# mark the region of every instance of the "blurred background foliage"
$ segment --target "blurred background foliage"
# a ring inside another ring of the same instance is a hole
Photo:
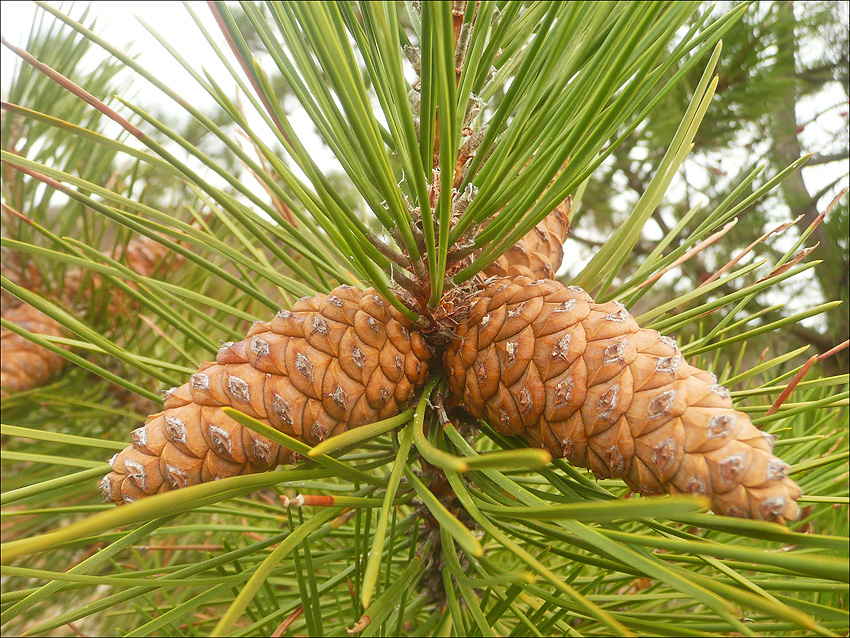
[[[737,176],[766,162],[765,174],[774,174],[805,154],[813,154],[804,168],[788,177],[780,187],[739,216],[737,225],[719,242],[683,264],[678,271],[662,280],[637,308],[650,308],[656,299],[668,298],[672,288],[679,291],[696,287],[753,240],[778,224],[802,216],[800,222],[786,233],[793,238],[812,223],[848,181],[848,2],[777,2],[756,2],[724,37],[718,68],[719,82],[714,101],[699,130],[691,156],[684,163],[679,182],[652,216],[659,236],[666,234],[696,202],[709,209],[725,199],[737,185]],[[593,176],[587,185],[568,245],[581,260],[603,242],[647,188],[700,73],[694,71],[665,98],[666,104],[654,112]],[[805,278],[785,283],[789,297],[800,295],[808,301],[842,300],[842,306],[807,325],[795,324],[766,336],[750,350],[756,358],[766,347],[775,353],[802,345],[812,345],[811,351],[825,352],[846,339],[850,330],[848,199],[843,197],[813,234],[819,245],[812,256],[824,261],[807,282]],[[634,271],[655,244],[645,236],[632,253],[626,271]],[[823,362],[830,373],[848,373],[848,349]],[[771,241],[758,244],[745,262],[779,253]],[[752,301],[747,310],[754,313],[775,303],[771,291]],[[781,308],[766,313],[760,321],[770,323],[784,314]],[[682,241],[698,222],[692,222],[679,236]],[[566,278],[578,271],[568,265]]]
[[[42,248],[42,256],[3,247],[3,274],[118,344],[133,343],[141,355],[175,361],[196,361],[202,354],[175,347],[156,326],[156,319],[131,296],[121,294],[114,277],[103,277],[86,268],[52,258],[54,250],[75,252],[68,241],[95,248],[102,264],[114,258],[125,267],[130,266],[125,253],[129,243],[139,235],[76,200],[4,164],[2,186],[3,205],[0,223],[3,238]],[[201,199],[174,173],[119,152],[117,146],[103,145],[103,138],[132,146],[131,136],[111,120],[26,63],[19,61],[11,79],[4,82],[1,149],[57,170],[185,222],[205,223],[213,234],[228,237]],[[136,422],[155,410],[163,382],[130,366],[123,370],[117,360],[102,351],[86,348],[79,352],[91,363],[148,392],[148,399],[104,380],[82,367],[70,364],[51,384],[3,398],[4,422],[13,422],[22,412],[60,432],[78,427],[66,415],[85,417],[91,426],[90,434],[122,439],[128,422]],[[117,59],[104,55],[98,46],[40,10],[24,45],[33,55],[114,109],[122,108],[117,98],[149,102],[143,88]],[[243,172],[238,160],[195,119],[191,119],[155,104],[153,115],[173,128],[191,144],[202,148],[236,176]],[[172,254],[144,275],[162,278],[167,271],[170,283],[186,285],[200,293],[216,286],[201,270],[182,260],[177,268]],[[70,5],[70,14],[93,31],[102,30],[89,5]],[[222,126],[231,120],[218,109],[213,109],[209,117]],[[9,296],[3,291],[4,317]],[[243,331],[250,322],[244,320],[236,329]],[[116,209],[127,213],[127,208],[118,203]],[[139,125],[140,118],[130,115],[130,120]]]

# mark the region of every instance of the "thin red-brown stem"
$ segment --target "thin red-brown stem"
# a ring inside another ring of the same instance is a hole
[[[105,543],[97,543],[91,547],[79,557],[69,565],[65,571],[67,573],[79,564],[93,555],[103,547]]]
[[[133,547],[136,549],[150,551],[180,551],[184,550],[197,551],[223,551],[223,547],[220,545],[208,544],[191,544],[187,545],[183,544],[164,544],[162,545],[137,545]]]
[[[243,71],[249,80],[256,94],[262,102],[269,116],[286,141],[291,144],[291,141],[268,103],[255,78],[253,69],[248,64],[239,51],[228,30],[218,9],[212,1],[208,1],[208,5],[217,23],[231,50],[241,66]]]
[[[292,498],[281,494],[280,499],[284,507],[324,506],[331,506],[335,504],[335,497],[330,495],[321,495],[299,494]]]
[[[256,180],[265,191],[278,211],[294,228],[298,227],[297,221],[291,210],[281,198],[274,194],[271,188],[259,176],[255,176]],[[276,173],[272,171],[255,141],[247,135],[244,131],[238,130],[237,133],[248,140],[254,148],[256,156],[265,173],[273,179],[277,177]],[[238,111],[242,112],[241,100],[238,100]],[[245,162],[241,162],[252,174],[253,170],[248,167]],[[236,142],[242,147],[241,143],[237,139]]]
[[[329,525],[332,529],[337,529],[340,527],[353,517],[355,513],[355,509],[350,507],[349,508],[345,508],[341,514],[330,522]]]
[[[760,282],[777,276],[786,271],[794,265],[798,263],[816,248],[818,244],[814,245],[816,246],[802,250],[788,263],[777,268],[759,281]],[[848,189],[845,187],[838,193],[824,211],[817,216],[812,222],[807,229],[808,232],[812,232],[822,223],[825,218],[834,208],[843,196],[847,193]]]
[[[824,353],[820,355],[814,355],[808,359],[788,384],[774,403],[767,412],[765,416],[769,416],[775,413],[794,390],[805,375],[815,362],[819,362],[850,346],[850,339]]]
[[[47,65],[39,61],[27,51],[13,45],[0,35],[0,42],[28,63],[74,95],[86,102],[111,119],[118,123],[131,134],[141,141],[147,137],[143,132],[101,101],[67,78]]]
[[[818,356],[818,361],[822,361],[827,358],[847,348],[850,344],[850,340],[846,340],[837,346],[836,346],[825,353]]]
[[[350,594],[352,598],[356,598],[356,594],[351,580],[350,577],[346,577],[349,590]]]
[[[82,632],[73,622],[69,622],[66,626],[70,628],[75,634],[83,638],[90,638],[90,635]]]
[[[294,611],[279,625],[275,631],[271,634],[272,638],[278,638],[283,635],[292,624],[303,612],[303,604]]]
[[[737,218],[726,224],[720,231],[715,233],[692,248],[672,263],[635,288],[638,290],[650,285],[659,279],[665,274],[682,263],[688,260],[712,244],[716,242],[730,230],[737,222]]]
[[[766,413],[766,417],[775,413],[793,391],[811,367],[818,359],[817,355],[813,355],[806,362],[795,375],[774,403]]]
[[[759,279],[756,283],[762,282],[778,276],[782,274],[801,261],[817,248],[818,244],[815,244],[814,246],[806,248],[800,251],[788,262],[776,268],[763,278]]]
[[[699,284],[697,288],[702,287],[714,281],[731,268],[756,247],[760,243],[764,241],[773,234],[783,231],[798,222],[804,216],[801,215],[793,220],[782,224],[764,234],[748,246],[735,257],[719,269],[707,279]]]

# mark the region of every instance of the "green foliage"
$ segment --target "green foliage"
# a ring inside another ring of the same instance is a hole
[[[226,61],[230,78],[212,78],[179,58],[179,43],[163,42],[218,104],[206,113],[95,31],[42,2],[52,36],[35,36],[26,47],[41,72],[62,71],[69,81],[22,71],[20,83],[4,106],[3,201],[34,223],[4,226],[3,246],[30,259],[56,283],[69,266],[100,274],[136,301],[125,328],[103,328],[96,313],[81,312],[3,279],[3,287],[64,324],[75,367],[52,385],[3,399],[3,629],[8,634],[199,635],[517,635],[837,635],[847,627],[847,374],[808,374],[782,402],[778,400],[802,367],[786,353],[741,363],[763,336],[834,308],[830,302],[775,322],[751,308],[752,299],[770,289],[783,298],[785,285],[820,262],[794,258],[809,242],[812,226],[787,246],[765,240],[767,263],[742,260],[708,285],[654,288],[667,268],[758,204],[802,164],[745,172],[703,209],[686,205],[658,240],[648,233],[690,151],[739,133],[716,117],[717,65],[755,54],[724,39],[751,37],[747,4],[716,15],[699,3],[470,3],[456,16],[451,3],[422,3],[422,13],[394,2],[225,4],[211,6],[228,45],[209,35],[211,53]],[[94,485],[141,416],[129,400],[179,382],[217,351],[219,340],[241,339],[249,322],[335,283],[373,284],[402,309],[400,266],[430,283],[430,305],[493,261],[570,193],[587,207],[571,219],[575,228],[609,213],[617,229],[572,280],[635,309],[643,324],[679,334],[684,353],[731,387],[737,406],[773,435],[803,490],[804,517],[789,527],[705,514],[698,499],[632,499],[620,481],[598,480],[560,460],[541,467],[541,455],[477,422],[482,435],[438,418],[440,376],[434,377],[411,410],[311,448],[238,413],[232,415],[304,456],[295,466],[176,490],[119,508],[99,503]],[[108,255],[115,242],[149,236],[186,260],[170,282],[139,275]],[[106,88],[117,69],[127,69],[162,90],[194,124],[185,129],[127,98],[105,109]],[[609,162],[621,171],[639,147],[648,148],[634,209],[619,216],[598,202]],[[471,205],[452,221],[453,165],[467,125],[485,132],[480,151],[457,183],[477,189]],[[297,99],[346,175],[324,175],[288,120]],[[73,76],[71,47],[102,47],[110,60],[94,72]],[[401,47],[421,46],[420,111],[411,110],[407,97],[415,74]],[[457,74],[453,28],[474,20],[468,55]],[[456,246],[466,241],[482,250],[475,260],[447,276]],[[489,102],[470,122],[464,122],[473,94]],[[827,224],[847,224],[847,201],[836,205]],[[61,213],[45,214],[47,197],[66,195]],[[94,96],[90,107],[71,95],[78,84]],[[12,116],[31,132],[16,146]],[[107,135],[98,122],[108,116],[124,130]],[[418,209],[424,241],[418,241],[412,214]],[[221,88],[236,82],[239,101]],[[743,87],[736,100],[752,100]]]

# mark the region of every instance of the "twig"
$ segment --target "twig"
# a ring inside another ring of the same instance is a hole
[[[413,268],[410,260],[394,249],[372,232],[368,232],[367,239],[382,255],[395,264],[407,270],[411,270]]]
[[[466,246],[450,250],[447,256],[447,265],[450,265],[462,260],[469,255],[475,252],[476,248],[473,243]]]
[[[767,412],[765,416],[769,416],[775,413],[790,395],[814,363],[819,362],[846,348],[850,345],[850,339],[820,355],[814,355],[807,360],[788,384],[774,403]]]
[[[303,612],[303,605],[301,605],[293,612],[279,625],[275,631],[271,634],[272,638],[278,638],[284,634],[293,623]]]
[[[402,272],[392,269],[391,276],[392,280],[409,292],[415,296],[426,296],[423,287],[407,276]]]
[[[716,242],[728,232],[738,222],[736,218],[728,223],[719,231],[715,233],[692,248],[672,263],[648,279],[637,287],[638,290],[650,285],[659,279],[665,274],[674,268],[688,260],[712,244]]]

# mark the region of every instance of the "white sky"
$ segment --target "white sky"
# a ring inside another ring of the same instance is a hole
[[[180,88],[192,102],[210,100],[205,92],[176,64],[171,57],[133,16],[137,16],[149,24],[170,42],[174,44],[185,58],[198,67],[207,67],[211,72],[218,74],[224,71],[216,57],[210,54],[208,46],[181,3],[160,1],[147,1],[105,2],[92,2],[92,15],[97,16],[95,31],[111,43],[139,53],[139,61],[150,69],[167,69],[169,83]],[[37,13],[45,13],[29,1],[3,0],[0,4],[2,11],[2,34],[11,43],[21,47],[26,43],[32,23]],[[4,47],[0,56],[4,90],[18,58]],[[205,2],[189,2],[207,28],[217,32]],[[52,7],[62,8],[60,3],[51,2]],[[136,45],[129,49],[129,43],[135,41]],[[80,9],[73,13],[77,18]],[[63,10],[67,13],[67,4]]]

